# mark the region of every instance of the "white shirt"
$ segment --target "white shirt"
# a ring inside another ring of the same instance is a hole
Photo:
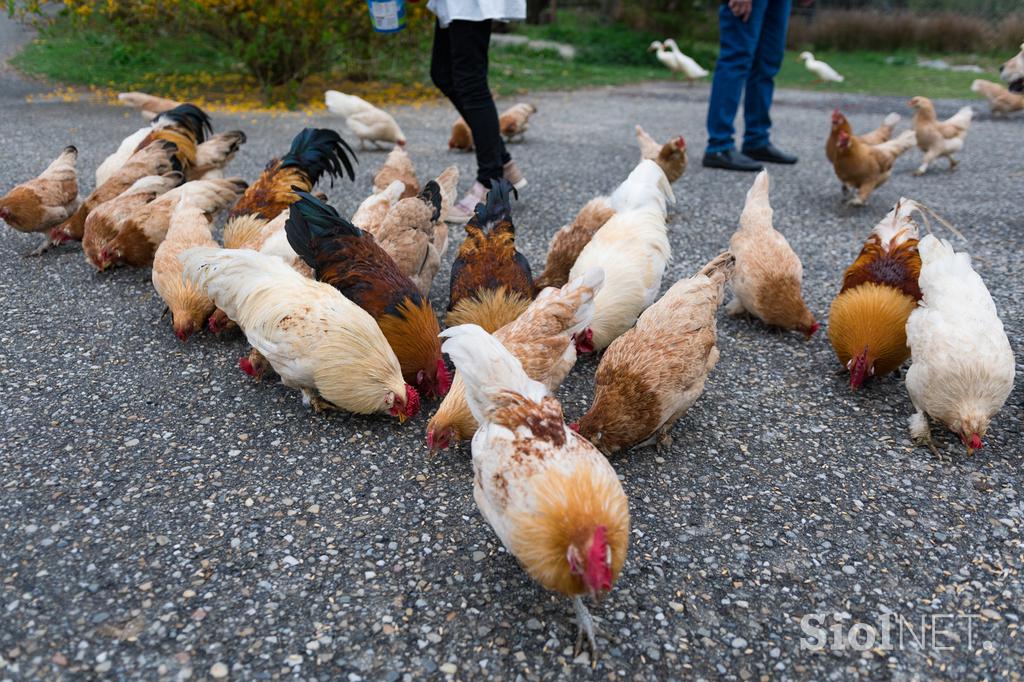
[[[488,19],[505,21],[512,20],[523,20],[526,16],[526,0],[428,0],[427,9],[435,13],[442,28],[446,28],[453,20],[483,21]]]

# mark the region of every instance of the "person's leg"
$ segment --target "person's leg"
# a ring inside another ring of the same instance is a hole
[[[768,0],[754,0],[751,15],[745,23],[735,16],[726,4],[722,3],[719,13],[720,39],[720,53],[714,71],[707,120],[708,142],[706,153],[713,154],[734,149],[734,123],[745,83],[748,78],[757,47],[761,23]]]
[[[771,123],[770,111],[774,89],[774,78],[781,67],[784,56],[787,29],[791,6],[791,0],[767,0],[755,55],[746,84],[744,100],[744,120],[745,124],[743,150],[759,150],[768,146]]]
[[[452,72],[452,58],[451,53],[450,30],[441,28],[439,22],[435,22],[435,30],[432,50],[430,76],[435,85],[459,110],[459,106],[455,98],[454,80]]]
[[[491,181],[503,177],[503,151],[506,155],[500,133],[497,110],[490,92],[487,76],[488,64],[488,53],[491,31],[491,21],[478,22],[454,20],[449,27],[454,88],[460,112],[472,131],[478,167],[477,181],[489,188]]]

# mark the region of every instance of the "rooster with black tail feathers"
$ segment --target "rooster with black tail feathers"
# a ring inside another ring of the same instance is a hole
[[[285,228],[289,243],[306,264],[313,268],[317,279],[333,286],[375,319],[399,361],[404,379],[426,397],[443,397],[451,383],[448,371],[441,357],[438,320],[429,300],[421,294],[414,282],[400,270],[391,257],[376,242],[373,237],[339,215],[335,209],[303,191],[296,191],[300,199],[292,205]]]

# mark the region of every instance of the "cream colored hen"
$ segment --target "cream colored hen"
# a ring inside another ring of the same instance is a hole
[[[415,414],[420,404],[416,390],[404,383],[398,361],[373,318],[330,285],[302,277],[280,259],[244,249],[193,248],[183,253],[184,277],[204,291],[241,328],[250,344],[268,360],[284,385],[302,391],[304,404],[317,411],[334,408],[362,414],[388,413],[402,421]]]
[[[380,142],[389,142],[403,147],[406,143],[406,138],[394,118],[389,114],[357,96],[349,95],[333,90],[327,90],[325,94],[326,107],[333,113],[344,117],[346,125],[360,140],[360,149],[365,148],[365,142],[370,142],[380,149]]]
[[[730,251],[735,257],[735,265],[731,283],[733,298],[726,307],[727,312],[735,316],[748,312],[768,325],[790,330],[801,330],[808,338],[818,330],[819,325],[805,303],[802,294],[802,263],[784,236],[774,228],[772,222],[773,212],[769,199],[769,177],[767,171],[761,171],[748,192],[739,227],[730,240]]]

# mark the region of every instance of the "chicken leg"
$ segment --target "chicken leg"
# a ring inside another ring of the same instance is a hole
[[[595,627],[593,618],[580,596],[576,596],[573,600],[578,628],[576,642],[574,648],[574,658],[580,655],[583,650],[583,639],[585,634],[591,653],[592,663],[596,663],[598,652],[595,635]]]

